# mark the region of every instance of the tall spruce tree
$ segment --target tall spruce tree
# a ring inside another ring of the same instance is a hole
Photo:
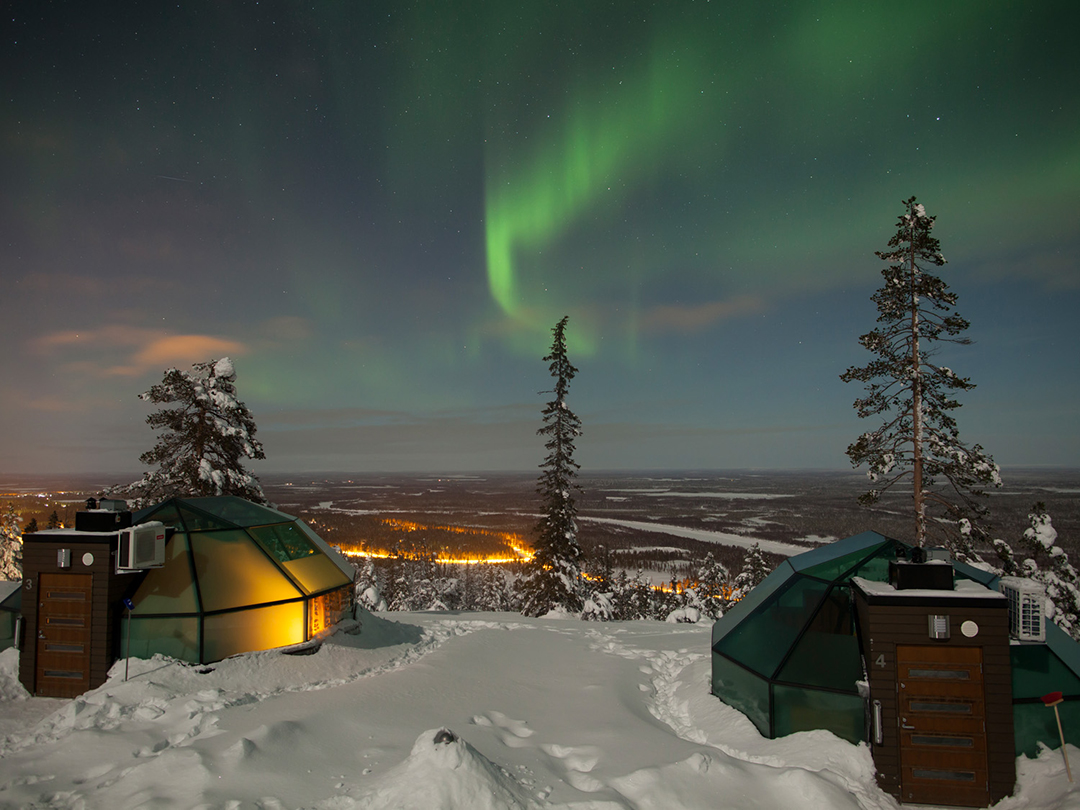
[[[168,368],[162,381],[140,396],[145,402],[176,405],[148,415],[146,422],[156,430],[164,430],[154,447],[139,458],[146,465],[158,465],[158,469],[145,473],[141,480],[112,492],[127,497],[136,506],[145,506],[171,497],[234,495],[262,504],[268,503],[257,477],[244,468],[242,459],[265,459],[263,447],[255,438],[256,424],[246,405],[237,398],[235,367],[228,357],[194,364],[192,373]]]
[[[954,393],[975,388],[971,381],[932,361],[940,342],[967,345],[971,340],[961,336],[970,324],[952,310],[958,297],[928,268],[945,265],[938,240],[930,234],[935,221],[913,197],[903,202],[904,210],[887,250],[875,254],[889,265],[881,271],[886,283],[872,297],[878,308],[878,327],[858,339],[876,357],[866,366],[849,368],[840,379],[865,383],[866,396],[854,402],[859,418],[883,417],[884,425],[859,437],[846,451],[854,466],[868,465],[868,477],[876,485],[859,499],[868,506],[901,480],[910,479],[913,495],[915,543],[922,546],[934,535],[963,560],[973,555],[972,543],[979,532],[961,531],[987,512],[981,501],[986,485],[1000,486],[999,468],[978,443],[969,448],[960,439],[953,411],[960,406]]]
[[[574,492],[577,488],[575,480],[579,466],[574,460],[575,440],[581,433],[581,422],[566,404],[569,384],[578,371],[567,358],[565,334],[568,317],[563,317],[553,329],[553,341],[550,353],[542,359],[549,364],[550,372],[555,381],[554,398],[548,402],[542,412],[544,424],[537,432],[546,438],[547,457],[540,466],[543,471],[536,487],[542,501],[542,517],[536,527],[537,539],[535,554],[519,584],[522,614],[533,616],[543,615],[555,609],[577,614],[583,607],[580,580],[581,550],[577,541],[577,525]]]

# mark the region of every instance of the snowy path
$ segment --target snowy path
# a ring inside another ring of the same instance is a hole
[[[378,810],[700,810],[709,808],[896,810],[896,804],[876,787],[867,748],[846,743],[826,732],[804,733],[765,741],[747,719],[709,695],[709,627],[648,622],[608,623],[531,619],[509,614],[385,614],[367,619],[360,635],[336,635],[313,655],[260,654],[238,657],[201,669],[162,660],[132,661],[132,678],[124,683],[122,663],[114,668],[114,680],[77,700],[46,703],[61,707],[42,722],[10,735],[0,743],[0,808],[100,809],[143,808]],[[1028,764],[1021,795],[999,809],[1080,808],[1080,795],[1071,792],[1056,753]],[[0,693],[0,716],[32,716],[9,688]],[[14,650],[0,654],[0,681],[14,674]]]

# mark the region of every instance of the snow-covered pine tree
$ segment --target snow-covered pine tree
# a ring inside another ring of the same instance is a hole
[[[386,601],[383,597],[379,588],[378,575],[371,557],[365,557],[358,567],[358,574],[354,584],[357,602],[370,611],[385,611],[387,607]]]
[[[697,584],[695,589],[702,612],[710,618],[717,619],[722,615],[726,600],[730,575],[726,567],[715,559],[710,551],[699,568],[696,575]]]
[[[605,545],[598,545],[583,560],[582,590],[584,602],[581,619],[593,621],[609,621],[614,619],[614,602],[615,580],[613,560],[610,550]]]
[[[645,579],[640,569],[632,579],[624,571],[620,571],[614,581],[614,591],[612,599],[613,618],[620,621],[627,620],[642,620],[650,618],[653,614],[653,589]]]
[[[553,343],[549,354],[543,358],[555,380],[554,397],[542,411],[544,425],[537,432],[548,439],[545,444],[547,453],[536,488],[542,499],[542,517],[538,524],[535,554],[518,585],[522,603],[521,611],[524,615],[541,616],[555,609],[578,614],[583,604],[580,582],[581,551],[577,541],[576,507],[573,492],[577,487],[574,481],[579,466],[574,460],[575,440],[581,433],[580,419],[565,405],[569,384],[577,372],[567,357],[565,334],[568,317],[563,317],[553,329]]]
[[[265,459],[263,447],[255,438],[256,424],[246,405],[237,398],[235,369],[231,359],[225,358],[194,364],[192,373],[168,368],[162,381],[139,396],[142,400],[158,404],[177,404],[149,415],[146,421],[155,430],[164,430],[153,449],[143,454],[139,460],[146,465],[158,465],[158,469],[146,473],[141,480],[113,492],[128,498],[136,508],[177,496],[235,495],[262,504],[268,503],[257,477],[243,467],[242,459]]]
[[[760,549],[759,544],[755,542],[748,551],[744,560],[743,567],[732,583],[731,603],[737,602],[749,593],[768,576],[770,570]]]
[[[18,515],[13,504],[9,502],[0,511],[0,580],[17,581],[22,579],[21,563],[22,559],[22,542]]]
[[[54,510],[49,516],[46,528],[49,529],[54,529],[61,528],[61,522],[58,515],[57,511]]]
[[[1075,639],[1080,640],[1080,575],[1069,561],[1067,553],[1057,543],[1058,536],[1043,502],[1037,502],[1029,515],[1029,528],[1025,530],[1021,543],[1032,555],[1020,565],[1020,575],[1042,583],[1053,606],[1052,618],[1059,628],[1065,631]]]
[[[486,611],[504,611],[512,609],[513,599],[504,574],[499,565],[492,563],[483,563],[477,566],[480,569],[478,573],[479,584],[474,609]]]
[[[385,570],[384,587],[381,593],[387,604],[387,610],[406,610],[407,600],[412,587],[409,568],[410,561],[406,558],[399,542],[395,541],[389,551],[389,562]]]
[[[1000,486],[999,468],[978,443],[969,448],[960,439],[953,411],[960,406],[953,392],[971,390],[975,385],[950,369],[931,362],[937,343],[969,344],[971,340],[960,336],[970,324],[952,310],[958,297],[927,267],[945,265],[938,240],[930,234],[935,221],[913,197],[903,202],[905,208],[886,250],[875,254],[889,265],[881,271],[886,283],[871,297],[878,307],[878,327],[858,339],[876,357],[865,366],[849,368],[840,379],[865,383],[866,396],[854,402],[859,418],[884,417],[884,425],[859,437],[846,451],[854,467],[868,465],[868,477],[876,485],[859,499],[869,506],[901,479],[911,479],[915,520],[915,544],[923,546],[932,533],[961,559],[971,558],[973,532],[959,533],[960,519],[981,517],[987,511],[979,501],[986,485]]]

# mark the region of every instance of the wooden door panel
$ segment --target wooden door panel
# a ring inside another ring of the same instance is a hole
[[[38,594],[38,628],[36,650],[36,694],[57,697],[73,697],[86,691],[89,687],[90,672],[92,574],[41,573]]]
[[[897,682],[900,735],[901,797],[904,802],[985,807],[989,802],[989,792],[985,724],[985,705],[981,647],[919,646],[897,645]]]

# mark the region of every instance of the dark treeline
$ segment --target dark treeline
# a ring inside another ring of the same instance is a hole
[[[579,616],[586,620],[642,620],[695,621],[706,618],[716,618],[764,578],[771,566],[756,547],[739,551],[742,570],[735,576],[709,552],[695,565],[684,559],[670,567],[668,580],[660,587],[650,582],[639,568],[633,575],[616,562],[618,554],[599,545],[584,560],[582,575],[576,585],[584,607]],[[442,610],[455,611],[521,611],[522,601],[519,584],[524,567],[522,563],[472,563],[441,562],[431,548],[418,543],[399,543],[391,549],[391,556],[383,558],[366,557],[355,563],[358,569],[356,592],[359,602],[370,610],[411,611]]]

